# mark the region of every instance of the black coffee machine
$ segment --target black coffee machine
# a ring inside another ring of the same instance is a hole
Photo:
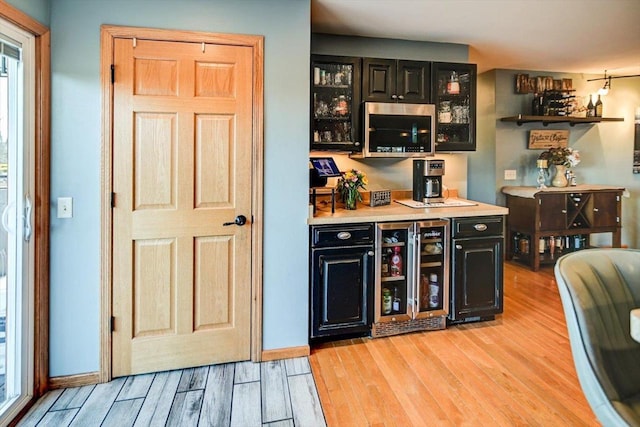
[[[444,202],[442,178],[445,170],[444,165],[444,160],[440,159],[413,159],[413,200],[424,203],[435,202]]]

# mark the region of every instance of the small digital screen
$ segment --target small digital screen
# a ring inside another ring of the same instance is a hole
[[[326,177],[339,176],[341,175],[338,166],[332,157],[315,157],[311,159],[311,163],[314,169],[318,172],[318,176]]]
[[[342,176],[333,158],[329,157],[323,157],[321,158],[311,158],[310,160],[314,169],[315,169],[320,177],[333,177]]]

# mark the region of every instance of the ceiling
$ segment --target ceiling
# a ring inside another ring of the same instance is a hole
[[[466,44],[470,46],[470,61],[478,64],[479,72],[495,68],[598,74],[603,74],[605,70],[614,75],[640,74],[640,0],[311,0],[312,32],[345,35]]]

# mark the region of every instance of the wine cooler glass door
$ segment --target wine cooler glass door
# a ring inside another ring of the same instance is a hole
[[[448,265],[449,254],[448,235],[448,221],[418,222],[417,243],[416,249],[417,256],[416,299],[416,318],[446,315],[448,311],[449,288]]]

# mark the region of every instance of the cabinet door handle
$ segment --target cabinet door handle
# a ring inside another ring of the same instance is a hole
[[[564,209],[560,211],[562,212],[561,213],[565,214],[568,212],[566,211],[568,210]]]
[[[394,94],[392,95],[391,96],[392,99],[397,99],[398,97],[398,96]]]
[[[374,251],[368,251],[367,254],[369,256],[373,256],[375,255]]]
[[[593,208],[594,213],[595,212],[599,212],[599,209],[597,208]]]
[[[403,95],[399,95],[398,98],[398,99],[403,100],[404,98],[404,96]]]
[[[462,245],[458,244],[455,245],[456,249],[462,249]]]

